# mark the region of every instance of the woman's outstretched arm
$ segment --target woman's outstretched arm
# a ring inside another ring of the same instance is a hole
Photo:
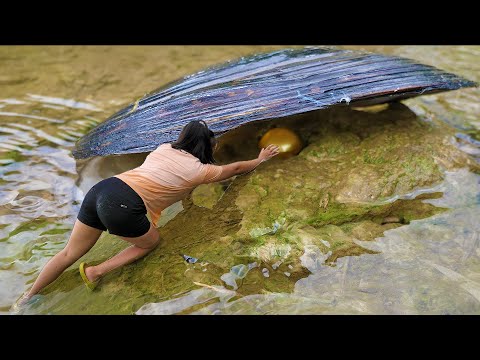
[[[259,164],[270,159],[275,156],[279,153],[279,148],[274,145],[268,145],[267,147],[262,149],[256,159],[245,161],[240,161],[225,165],[221,166],[222,168],[222,172],[220,176],[214,180],[216,182],[221,181],[229,178],[233,176],[242,174],[247,173],[251,171],[256,168]]]

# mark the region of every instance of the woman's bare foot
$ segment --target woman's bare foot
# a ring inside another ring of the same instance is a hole
[[[29,293],[25,293],[17,302],[18,305],[21,306],[28,302],[31,298],[32,297],[27,294]]]
[[[27,291],[27,293],[23,294],[12,306],[10,310],[13,313],[17,313],[31,300],[32,296],[29,296]]]
[[[102,276],[96,272],[96,267],[94,266],[89,266],[85,268],[85,274],[90,282],[95,282]]]

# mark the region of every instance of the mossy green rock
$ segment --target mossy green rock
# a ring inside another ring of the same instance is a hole
[[[436,187],[443,181],[443,171],[461,167],[468,167],[478,172],[478,166],[472,158],[451,145],[452,133],[442,125],[420,119],[404,105],[395,102],[385,110],[375,113],[357,111],[349,107],[332,109],[280,119],[251,123],[221,136],[217,161],[224,163],[256,157],[258,153],[257,142],[264,133],[274,126],[287,127],[297,132],[306,145],[299,155],[285,160],[275,158],[261,165],[253,172],[235,178],[225,190],[219,184],[200,190],[190,198],[183,201],[183,210],[159,229],[162,244],[143,259],[108,274],[93,293],[89,293],[83,284],[77,269],[79,262],[43,291],[41,301],[26,309],[26,313],[48,313],[131,314],[147,302],[159,302],[178,297],[200,287],[227,286],[221,279],[234,265],[258,263],[242,278],[237,279],[236,297],[264,292],[291,293],[297,280],[310,274],[299,261],[307,246],[316,245],[325,255],[325,263],[334,266],[339,257],[375,253],[357,244],[357,240],[368,241],[380,236],[385,231],[445,210],[423,202],[424,199],[441,196]],[[80,260],[94,264],[105,260],[129,245],[114,236],[105,233],[91,251]],[[200,259],[191,265],[183,259],[184,254]],[[261,269],[268,269],[269,277],[264,276]],[[198,306],[182,311],[186,313],[196,310]]]

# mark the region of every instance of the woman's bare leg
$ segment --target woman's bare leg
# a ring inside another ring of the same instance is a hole
[[[95,266],[89,266],[85,269],[85,273],[88,279],[93,282],[113,270],[124,265],[129,264],[143,257],[155,248],[160,242],[158,230],[151,224],[149,231],[145,234],[139,237],[132,238],[124,237],[120,237],[124,240],[133,244],[133,245],[123,250],[113,257]]]
[[[77,220],[76,221],[66,247],[58,253],[51,259],[47,263],[41,271],[38,277],[32,287],[24,298],[28,299],[32,296],[36,294],[59,277],[63,271],[71,265],[90,250],[97,241],[103,231],[89,226]]]

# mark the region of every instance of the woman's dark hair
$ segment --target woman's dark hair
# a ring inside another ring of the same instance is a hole
[[[213,156],[213,148],[216,144],[216,140],[213,131],[209,130],[207,124],[203,121],[192,121],[184,126],[177,140],[171,144],[172,148],[186,151],[198,158],[203,164],[212,164],[216,162]]]

